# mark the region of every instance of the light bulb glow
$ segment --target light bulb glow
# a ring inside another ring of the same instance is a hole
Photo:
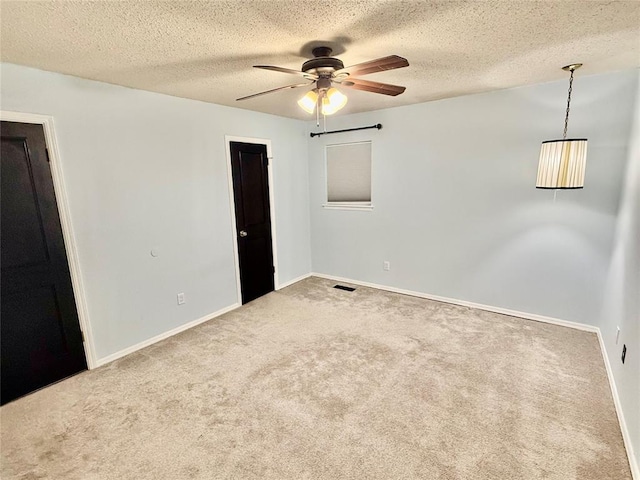
[[[346,105],[347,101],[347,97],[336,89],[332,87],[326,93],[323,97],[322,102],[322,115],[330,115],[335,113],[341,109]]]
[[[331,108],[331,106],[329,100],[325,95],[322,99],[321,112],[324,115],[330,115],[336,112]]]
[[[300,107],[305,111],[311,115],[314,111],[318,100],[318,96],[317,91],[311,90],[303,97],[297,102]]]

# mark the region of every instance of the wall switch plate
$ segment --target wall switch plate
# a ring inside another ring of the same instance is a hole
[[[622,363],[624,364],[626,356],[627,349],[625,344],[624,346],[623,344],[622,357],[621,355]]]
[[[618,344],[620,335],[620,329],[618,326],[617,328],[615,342],[616,346]]]
[[[182,305],[185,304],[185,294],[183,293],[179,293],[177,296],[177,301],[178,305]]]
[[[386,271],[390,271],[390,262],[388,261],[384,261],[383,264],[383,270]]]

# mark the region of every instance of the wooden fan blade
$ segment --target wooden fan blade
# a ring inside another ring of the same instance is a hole
[[[319,77],[316,75],[296,70],[279,67],[275,66],[259,65],[254,65],[254,68],[258,68],[263,69],[285,73],[293,74],[302,76],[309,79],[317,80]]]
[[[340,83],[340,85],[359,90],[388,95],[393,96],[397,96],[405,91],[406,87],[364,80],[362,79],[349,77],[349,78]]]
[[[296,88],[305,86],[309,86],[313,85],[313,82],[307,83],[296,84],[280,87],[273,89],[254,94],[243,97],[236,99],[236,101],[240,101],[252,98],[263,95],[282,90]]]
[[[334,72],[335,75],[339,75],[347,72],[350,75],[365,75],[382,71],[390,70],[409,66],[408,62],[405,58],[395,55],[389,56],[350,66]]]

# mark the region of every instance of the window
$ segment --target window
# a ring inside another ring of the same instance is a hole
[[[363,142],[333,145],[326,145],[327,202],[323,206],[327,208],[358,209],[372,209],[371,192],[371,141]]]

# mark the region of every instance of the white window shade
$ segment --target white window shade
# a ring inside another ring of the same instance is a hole
[[[371,205],[371,142],[363,142],[337,145],[330,145],[326,147],[327,168],[327,200],[329,204],[350,204]]]

